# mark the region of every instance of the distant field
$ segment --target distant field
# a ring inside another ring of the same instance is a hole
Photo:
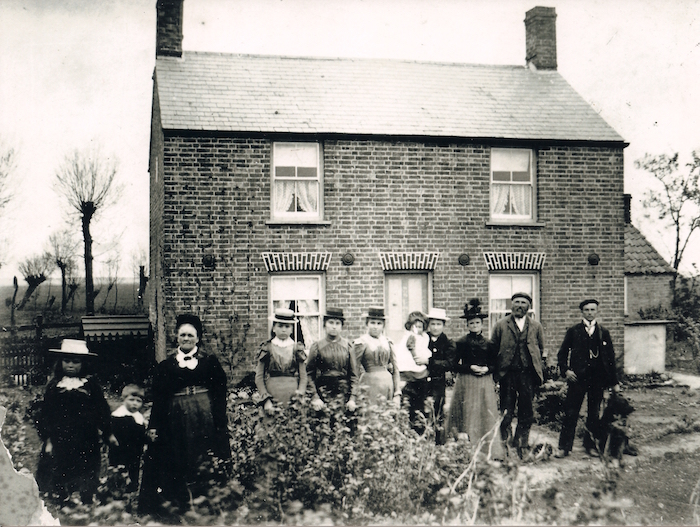
[[[123,279],[107,295],[107,286],[96,281],[95,289],[102,289],[95,300],[95,310],[97,314],[103,312],[109,314],[129,314],[138,312],[137,296],[138,290],[138,283],[131,280]],[[61,290],[60,283],[55,280],[51,283],[44,283],[35,291],[30,300],[21,311],[15,311],[16,325],[32,324],[37,314],[44,313],[46,319],[59,317],[61,298]],[[10,281],[8,285],[0,284],[0,327],[6,327],[10,325],[11,313],[9,302],[13,294],[13,287]],[[85,314],[85,289],[82,283],[75,295],[74,301],[68,303],[66,316],[77,319]],[[25,282],[20,282],[16,302],[20,302],[27,288]],[[47,310],[51,297],[55,297],[52,307]]]

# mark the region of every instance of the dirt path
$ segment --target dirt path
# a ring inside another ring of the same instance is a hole
[[[616,472],[616,497],[626,499],[632,505],[623,511],[624,523],[646,525],[682,525],[695,524],[697,512],[689,502],[700,475],[700,377],[672,374],[674,382],[654,385],[628,388],[624,393],[637,409],[629,418],[631,443],[639,449],[639,456],[623,456],[623,464]],[[528,475],[535,506],[546,507],[546,500],[542,497],[547,489],[555,489],[562,496],[561,507],[575,510],[586,500],[590,501],[609,471],[600,459],[587,456],[578,437],[571,455],[563,459],[552,458],[537,463],[521,465],[521,471]],[[531,434],[531,443],[546,442],[556,449],[558,432],[542,427],[534,427]]]

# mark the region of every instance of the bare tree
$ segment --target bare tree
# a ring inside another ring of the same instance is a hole
[[[71,231],[66,229],[62,231],[56,232],[50,235],[49,240],[50,251],[56,265],[61,273],[61,314],[65,314],[68,301],[68,285],[69,271],[74,264],[73,260],[78,244],[75,240]]]
[[[28,285],[28,287],[22,299],[16,309],[21,310],[25,305],[40,284],[45,281],[53,266],[53,258],[49,253],[32,256],[27,258],[19,264],[19,269]]]
[[[78,214],[81,222],[84,245],[86,314],[94,314],[93,258],[92,251],[93,240],[90,231],[91,222],[101,210],[116,202],[121,193],[121,188],[114,183],[117,171],[115,162],[102,157],[98,150],[75,151],[67,156],[56,174],[56,189],[67,201],[68,205]]]
[[[686,164],[687,173],[678,173],[679,164],[678,159],[678,153],[668,156],[664,154],[656,156],[646,155],[642,158],[635,161],[635,167],[651,173],[664,186],[662,191],[649,190],[645,193],[646,199],[642,202],[645,208],[655,210],[659,219],[671,222],[675,232],[675,246],[672,267],[677,270],[681,262],[689,241],[694,231],[700,227],[700,189],[699,185],[700,171],[700,152],[692,151],[692,162]]]

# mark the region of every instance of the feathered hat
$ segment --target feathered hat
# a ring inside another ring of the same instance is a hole
[[[483,319],[488,317],[487,313],[482,313],[481,308],[480,300],[477,298],[473,298],[465,305],[464,310],[464,315],[460,316],[460,318],[465,318],[467,321],[477,318]]]

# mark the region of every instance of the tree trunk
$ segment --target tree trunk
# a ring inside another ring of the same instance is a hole
[[[58,264],[61,272],[61,314],[65,315],[68,299],[67,285],[66,274],[66,264]]]
[[[95,211],[94,203],[88,202],[83,205],[82,223],[82,227],[85,251],[84,255],[85,271],[85,283],[86,315],[94,315],[94,303],[95,297],[94,293],[93,276],[92,238],[90,232],[90,223]]]
[[[11,325],[14,329],[15,325],[15,318],[16,298],[18,291],[18,281],[16,277],[17,276],[13,277],[13,285],[14,291],[11,303]]]
[[[28,287],[22,299],[17,307],[17,310],[22,310],[32,295],[41,283],[43,283],[47,278],[43,275],[32,275],[24,278],[28,285]],[[35,300],[35,311],[36,309],[36,298]]]

